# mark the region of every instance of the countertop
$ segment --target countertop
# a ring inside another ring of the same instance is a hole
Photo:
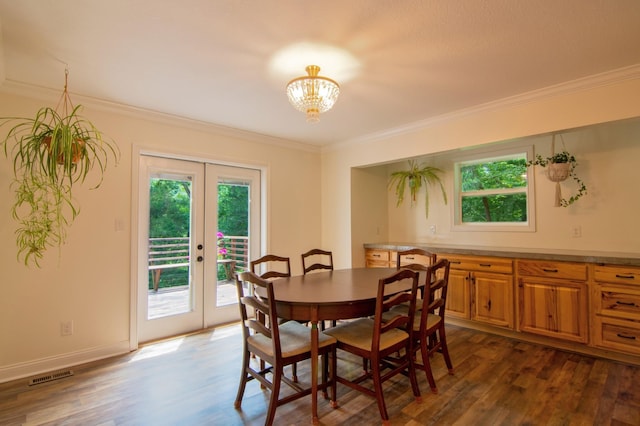
[[[640,253],[610,252],[571,250],[540,248],[493,247],[466,245],[454,245],[419,243],[397,243],[386,242],[382,243],[365,243],[363,248],[400,251],[415,248],[419,248],[438,253],[439,252],[459,254],[527,259],[550,260],[605,264],[640,266]]]

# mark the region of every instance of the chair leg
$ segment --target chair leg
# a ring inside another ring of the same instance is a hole
[[[334,348],[334,350],[330,352],[329,356],[330,360],[330,379],[332,383],[331,388],[331,404],[333,408],[338,408],[337,397],[337,352]]]
[[[406,353],[406,357],[408,364],[408,372],[413,392],[416,402],[421,403],[422,400],[418,383],[416,375],[416,370],[414,358],[414,354],[411,348],[407,346]]]
[[[247,368],[248,370],[250,360],[249,353],[245,350],[243,354],[243,358],[242,365],[240,381],[239,386],[234,404],[234,408],[240,408],[247,380]]]
[[[425,338],[420,340],[421,352],[423,367],[424,370],[431,389],[432,393],[437,394],[438,392],[436,384],[433,376],[432,371],[430,364],[429,357],[428,340],[429,339]]]
[[[329,383],[328,382],[328,374],[329,362],[328,355],[323,353],[322,358],[322,366],[321,379],[323,384]],[[329,399],[328,389],[325,386],[323,390],[323,395],[324,399]]]
[[[454,368],[453,368],[448,349],[444,327],[442,327],[439,331],[441,346],[442,352],[448,369],[448,373],[451,375],[455,374],[454,373]]]
[[[384,398],[382,386],[380,364],[377,360],[371,360],[371,368],[372,372],[373,384],[374,391],[376,395],[376,399],[380,414],[384,425],[389,424],[389,419]]]
[[[265,425],[272,425],[275,417],[276,408],[278,407],[279,391],[282,379],[283,371],[283,367],[280,365],[277,366],[280,368],[273,367],[272,374],[273,374],[272,383],[271,395],[268,409],[268,413],[265,421]]]
[[[293,382],[297,383],[298,382],[297,371],[297,363],[293,363],[292,365],[291,363],[292,377]]]

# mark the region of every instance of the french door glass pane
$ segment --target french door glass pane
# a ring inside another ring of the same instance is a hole
[[[226,179],[218,184],[218,207],[217,260],[218,269],[217,274],[217,295],[216,306],[224,306],[237,303],[237,293],[235,287],[235,272],[248,269],[249,212],[249,204],[250,184],[245,182]]]
[[[193,310],[193,304],[190,267],[192,186],[191,176],[177,177],[166,177],[151,177],[149,192],[149,265],[148,298],[147,318],[152,319],[189,312]]]

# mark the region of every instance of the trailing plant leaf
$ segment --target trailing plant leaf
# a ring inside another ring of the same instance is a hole
[[[48,179],[35,176],[30,179],[16,180],[11,184],[15,188],[16,200],[12,210],[12,216],[18,223],[18,227],[15,232],[18,249],[18,260],[22,255],[26,266],[31,260],[38,266],[46,248],[62,244],[66,238],[66,227],[74,220],[78,213],[77,209],[73,204],[67,188],[62,188]]]
[[[445,204],[447,204],[447,197],[442,180],[439,174],[444,172],[438,168],[424,165],[420,165],[414,160],[409,160],[409,170],[393,172],[390,177],[388,185],[389,189],[395,186],[395,192],[397,200],[396,206],[400,206],[404,202],[405,189],[408,185],[410,193],[412,206],[416,202],[419,191],[424,185],[425,191],[425,216],[428,217],[429,205],[429,197],[428,186],[437,184],[440,188],[443,198]]]

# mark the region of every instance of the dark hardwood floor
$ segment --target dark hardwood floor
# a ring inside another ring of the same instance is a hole
[[[456,375],[449,376],[439,353],[433,359],[434,373],[440,394],[431,394],[423,372],[417,372],[424,401],[420,405],[414,401],[407,378],[400,376],[387,383],[384,389],[392,425],[640,425],[640,368],[574,354],[449,325],[447,331]],[[256,381],[249,383],[240,412],[233,407],[239,377],[241,338],[238,325],[232,325],[148,345],[131,354],[72,368],[74,376],[28,387],[26,379],[0,385],[0,425],[263,425],[269,392],[261,389]],[[367,425],[380,423],[379,412],[372,398],[338,386],[339,408],[333,410],[327,400],[319,399],[320,424],[325,425]],[[305,425],[311,423],[309,397],[278,408],[275,425]],[[340,353],[339,366],[341,374],[358,373],[362,361]],[[299,363],[300,381],[308,380],[308,363]]]

